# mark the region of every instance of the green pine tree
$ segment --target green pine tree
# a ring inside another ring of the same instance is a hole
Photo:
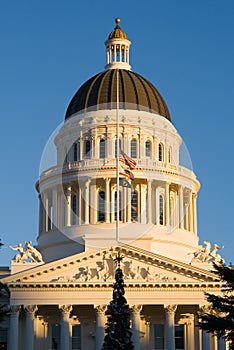
[[[224,287],[220,296],[208,293],[205,294],[207,301],[211,304],[210,310],[200,315],[201,319],[199,323],[199,327],[207,332],[216,334],[219,338],[223,337],[227,341],[229,342],[229,350],[234,350],[234,269],[232,266],[228,267],[221,264],[220,265],[214,264],[214,273],[218,275],[221,281],[224,282]]]
[[[105,332],[106,333],[102,350],[134,350],[133,344],[131,339],[132,335],[130,328],[130,309],[124,296],[125,292],[124,287],[123,273],[119,266],[116,270],[115,275],[115,282],[113,288],[113,299],[110,303],[106,312],[106,314],[108,317]],[[121,258],[116,258],[120,262]]]

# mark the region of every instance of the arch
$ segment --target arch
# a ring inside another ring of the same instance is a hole
[[[164,209],[164,198],[162,194],[160,194],[159,197],[159,223],[160,225],[164,225],[165,220]]]
[[[147,157],[151,157],[152,145],[151,141],[147,140],[145,143],[145,156]]]
[[[137,158],[137,141],[136,139],[132,139],[130,145],[131,157],[133,158]]]
[[[105,139],[100,139],[99,146],[99,157],[102,158],[106,158],[106,144]]]
[[[138,220],[138,193],[137,191],[133,191],[131,195],[131,221],[137,222]]]
[[[84,155],[86,159],[92,158],[91,157],[91,144],[90,140],[85,140],[84,145]]]
[[[74,162],[78,160],[78,144],[76,141],[73,145],[73,160]]]
[[[164,147],[163,143],[160,142],[158,145],[158,161],[164,161]]]
[[[97,221],[100,222],[105,222],[105,192],[101,190],[102,191],[98,191],[98,214]]]

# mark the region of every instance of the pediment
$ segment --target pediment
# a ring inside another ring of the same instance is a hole
[[[119,253],[123,258],[121,265],[123,271],[126,284],[174,284],[183,283],[187,284],[192,283],[217,282],[217,277],[209,270],[183,263],[137,248],[125,245],[123,245],[97,251],[80,253],[69,257],[48,263],[9,276],[2,281],[11,285],[22,285],[57,284],[101,284],[112,283],[114,280],[114,275],[116,267],[116,257]]]

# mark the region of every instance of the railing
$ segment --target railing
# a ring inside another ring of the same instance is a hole
[[[40,179],[44,179],[44,177],[57,175],[65,173],[70,171],[90,171],[98,169],[116,169],[116,159],[114,158],[111,159],[105,158],[103,159],[87,159],[80,161],[73,162],[69,162],[62,167],[56,166],[50,168],[42,173]],[[196,179],[196,177],[192,170],[186,168],[182,166],[178,166],[174,164],[166,163],[150,159],[136,159],[137,164],[136,168],[133,172],[137,175],[138,171],[152,171],[166,173],[164,174],[170,173],[173,175],[187,177],[194,180]]]

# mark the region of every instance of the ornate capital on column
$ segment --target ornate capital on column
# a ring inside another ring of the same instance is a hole
[[[37,305],[26,305],[25,307],[24,305],[25,312],[26,310],[26,315],[33,317],[35,316],[35,314],[38,309]]]
[[[96,313],[100,315],[105,315],[105,313],[107,309],[107,305],[97,305],[95,308]]]
[[[210,311],[211,310],[209,305],[201,305],[199,309],[199,315],[202,315],[206,313],[209,313]]]
[[[12,315],[19,316],[20,310],[21,310],[21,306],[17,305],[11,305],[8,310],[11,316]]]
[[[132,312],[138,314],[141,312],[143,306],[140,304],[135,304],[137,305],[132,305],[131,308]]]
[[[62,315],[64,316],[66,316],[64,315],[69,316],[71,311],[72,311],[72,305],[59,305],[59,309],[60,309]]]
[[[187,323],[186,324],[190,325],[194,324],[194,314],[187,313],[185,314],[181,314],[181,318],[178,323],[181,324]]]
[[[173,305],[175,304],[171,305],[168,305],[164,306],[166,313],[170,314],[168,315],[172,315],[176,312],[177,308],[177,305]]]

